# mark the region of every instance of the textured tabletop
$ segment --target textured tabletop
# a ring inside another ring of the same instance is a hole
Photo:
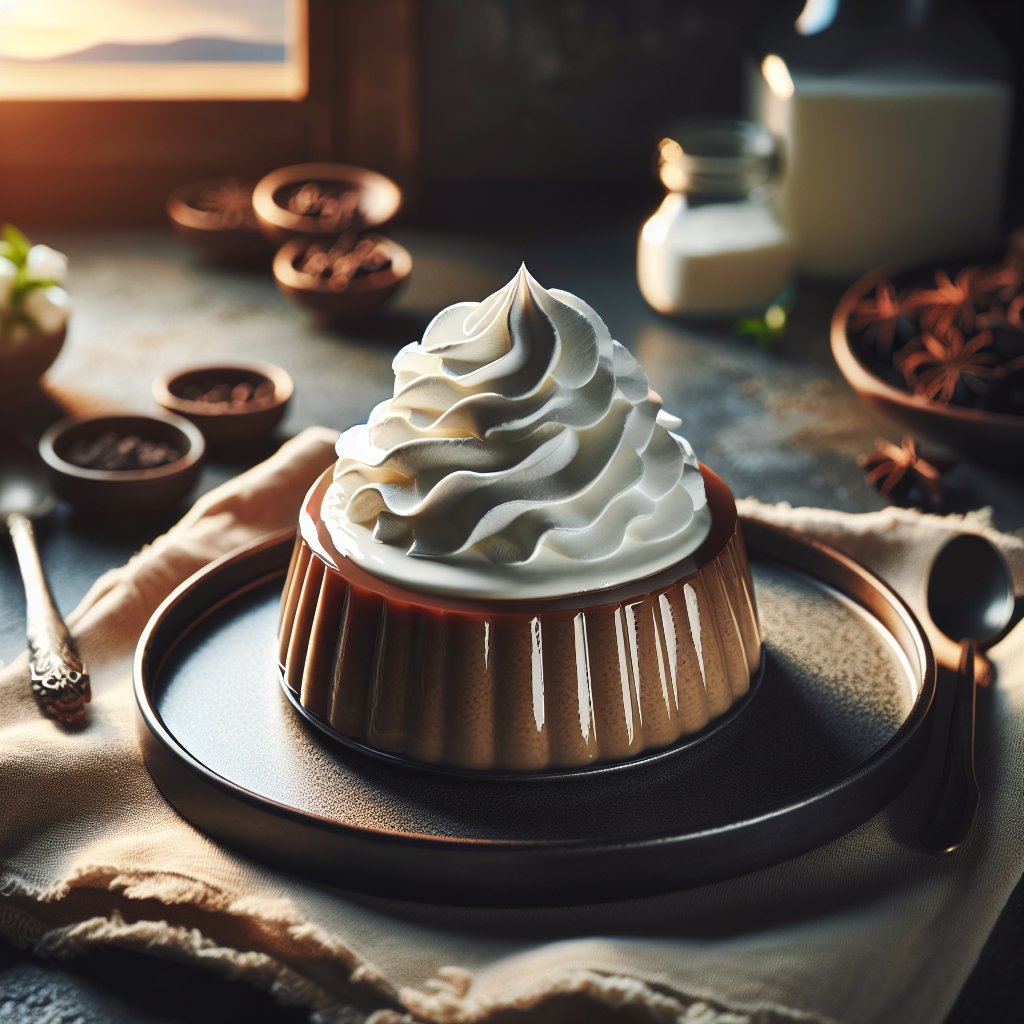
[[[392,389],[391,357],[400,345],[416,339],[433,314],[454,301],[482,298],[509,279],[524,260],[542,285],[573,291],[599,311],[616,337],[635,353],[700,457],[722,476],[737,496],[862,511],[880,508],[883,500],[867,486],[855,459],[881,434],[898,441],[902,426],[855,398],[831,362],[827,325],[840,289],[806,285],[799,292],[788,335],[777,352],[766,353],[722,328],[684,326],[657,316],[642,303],[633,273],[635,224],[618,223],[565,230],[504,233],[501,241],[408,228],[393,231],[414,256],[413,279],[386,314],[350,330],[328,331],[278,293],[269,274],[218,270],[205,265],[166,231],[51,235],[42,240],[69,253],[73,309],[67,346],[47,378],[45,393],[30,404],[23,423],[36,435],[63,411],[153,410],[152,379],[181,365],[220,358],[269,360],[286,368],[296,380],[295,398],[276,440],[314,423],[342,429],[359,420]],[[156,996],[115,996],[115,978],[128,961],[93,958],[94,968],[56,968],[0,951],[0,1020],[47,1019],[16,1016],[14,993],[36,993],[51,1014],[78,1004],[102,1019],[182,1020],[199,1018]],[[41,551],[59,606],[70,611],[100,573],[125,561],[132,552],[175,520],[184,509],[171,510],[163,520],[115,531],[78,519],[62,507],[40,531]],[[948,474],[948,512],[991,506],[996,525],[1009,531],[1024,527],[1024,482],[1008,473],[963,462]],[[23,605],[12,555],[0,553],[0,662],[10,661],[23,647]],[[271,446],[236,463],[208,461],[198,485],[207,490],[265,454]],[[1019,942],[1021,913],[1012,904],[988,960]],[[237,998],[226,983],[202,978],[214,1002]],[[192,972],[132,961],[132,968],[162,977]]]

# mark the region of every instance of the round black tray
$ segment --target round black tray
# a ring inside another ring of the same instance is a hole
[[[144,759],[158,786],[175,809],[205,832],[241,851],[328,884],[407,899],[497,905],[563,903],[614,899],[700,884],[774,864],[843,834],[881,810],[913,776],[924,750],[935,681],[933,658],[919,626],[903,602],[867,570],[825,547],[749,520],[744,523],[765,636],[764,679],[749,711],[686,750],[617,771],[529,782],[441,775],[386,762],[324,740],[291,706],[277,685],[276,638],[279,593],[293,542],[289,531],[219,560],[184,583],[156,610],[141,639],[134,666]]]

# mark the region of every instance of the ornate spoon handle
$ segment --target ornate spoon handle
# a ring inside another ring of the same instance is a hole
[[[37,551],[31,521],[20,513],[12,513],[6,521],[13,543],[25,591],[27,612],[26,630],[29,650],[32,690],[43,713],[65,724],[76,724],[84,718],[86,704],[91,700],[91,689],[88,676],[80,659],[74,649],[67,628],[56,607],[49,589]]]

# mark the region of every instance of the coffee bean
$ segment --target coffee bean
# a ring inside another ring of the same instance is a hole
[[[162,441],[146,439],[134,434],[121,435],[108,431],[90,438],[82,438],[72,444],[65,456],[67,461],[82,468],[119,471],[131,471],[154,468],[172,463],[181,458],[184,453],[181,449]]]

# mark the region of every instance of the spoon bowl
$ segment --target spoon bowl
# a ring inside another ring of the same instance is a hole
[[[931,569],[927,596],[929,614],[938,629],[957,643],[970,637],[981,650],[991,646],[1002,637],[1012,621],[1015,601],[1012,580],[1006,562],[992,544],[979,535],[963,534],[950,541],[937,555]]]
[[[0,524],[6,531],[8,517],[15,513],[37,520],[52,511],[55,505],[55,500],[49,485],[45,468],[35,454],[22,444],[10,438],[0,438]]]

